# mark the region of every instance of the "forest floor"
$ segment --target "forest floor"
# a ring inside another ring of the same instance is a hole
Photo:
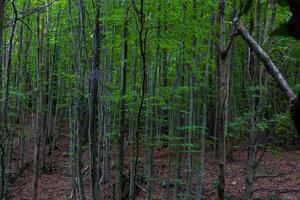
[[[254,191],[254,199],[263,199],[300,200],[300,151],[286,152],[266,153],[258,170],[258,174],[271,177],[260,178],[256,181]],[[38,200],[64,200],[70,199],[70,179],[68,161],[69,161],[68,154],[69,142],[67,136],[61,136],[58,142],[58,147],[55,151],[52,157],[54,171],[40,174],[38,189]],[[245,151],[237,151],[233,153],[234,161],[228,162],[226,174],[227,188],[228,199],[241,199],[241,195],[243,191],[246,153]],[[166,189],[162,187],[162,183],[166,180],[168,175],[167,170],[167,160],[168,154],[166,149],[157,149],[154,153],[154,174],[156,178],[154,188],[153,199],[163,199]],[[15,181],[9,194],[9,199],[16,200],[31,200],[33,169],[33,163],[31,163]],[[217,161],[209,154],[207,153],[205,169],[204,199],[216,199],[216,184],[218,168]],[[101,196],[106,200],[112,199],[110,195],[109,184],[101,185]],[[83,167],[84,173],[84,184],[85,194],[88,200],[88,170],[87,165]],[[129,151],[125,151],[126,157],[125,165],[128,170]],[[139,191],[139,199],[144,199],[144,191]],[[175,177],[175,164],[172,168],[171,177]],[[197,177],[195,176],[192,184],[195,186]],[[87,152],[82,156],[87,160]],[[173,186],[170,191],[174,190]],[[181,177],[185,177],[184,173]]]

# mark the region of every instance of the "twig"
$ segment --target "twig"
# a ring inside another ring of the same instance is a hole
[[[286,172],[283,172],[278,174],[272,175],[268,175],[256,176],[255,179],[264,178],[276,178],[278,177],[287,175],[292,173],[299,172],[300,172],[300,171],[294,171],[297,169],[298,163],[293,167],[293,168]]]
[[[264,149],[258,160],[256,161],[255,165],[255,169],[258,167],[261,161],[267,150],[267,148],[271,139],[272,132],[271,131],[268,137],[268,139],[264,147]]]
[[[34,8],[28,12],[24,14],[23,15],[16,18],[15,21],[20,21],[18,20],[23,21],[21,20],[33,14],[44,11],[47,8],[53,5],[57,0],[53,0],[53,1],[46,5],[41,7],[38,7]],[[7,23],[4,27],[8,27],[9,26],[13,23],[15,22],[13,21],[11,21]]]
[[[232,46],[233,42],[235,38],[235,37],[239,35],[235,26],[234,29],[231,34],[230,37],[230,41],[226,48],[224,52],[222,52],[225,57],[227,56],[231,46]]]
[[[131,0],[131,4],[134,10],[138,16],[142,13],[141,12],[137,7],[134,1],[132,0]]]
[[[135,185],[141,190],[146,193],[148,191],[146,189],[136,182],[135,181]],[[130,177],[126,174],[123,172],[123,174],[129,181],[130,179]]]
[[[299,190],[293,189],[289,189],[291,190],[287,189],[271,188],[259,188],[261,189],[257,189],[252,192],[256,192],[265,191],[271,192],[282,193],[286,193],[299,192]]]
[[[89,168],[89,166],[87,166],[82,172],[82,174],[86,174],[84,173],[87,172]]]

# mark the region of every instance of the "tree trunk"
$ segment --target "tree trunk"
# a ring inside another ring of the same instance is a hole
[[[135,176],[136,172],[135,165],[135,157],[136,159],[135,150],[135,140],[136,142],[135,135],[135,129],[136,123],[134,119],[134,114],[132,111],[130,116],[131,120],[129,131],[130,148],[130,177],[129,196],[128,200],[133,200],[135,197],[136,187]],[[137,52],[137,48],[135,48],[135,50],[133,54],[133,60],[134,60],[132,73],[131,75],[132,77],[131,88],[135,93],[137,89],[136,87],[136,83],[137,79],[136,80],[137,68],[137,59],[138,57]],[[135,43],[135,47],[137,47],[137,43]],[[136,99],[133,100],[136,102]]]
[[[257,130],[256,125],[257,121],[258,101],[257,97],[258,99],[259,94],[257,94],[257,89],[253,90],[251,96],[251,101],[250,106],[252,115],[250,121],[250,133],[248,139],[248,154],[247,158],[246,171],[245,190],[243,195],[243,199],[246,200],[251,199],[254,184],[255,168],[256,157],[257,143]],[[256,76],[259,76],[257,67],[255,59],[253,50],[249,47],[249,71],[252,72],[250,79],[251,85],[252,88],[256,88],[258,83],[259,78]],[[253,21],[253,15],[250,23],[250,27],[252,33],[252,31],[254,26]]]
[[[41,37],[40,20],[40,16],[38,13],[37,20],[37,31],[37,54],[36,69],[37,87],[38,93],[37,102],[36,123],[36,127],[35,125],[36,131],[35,136],[35,140],[34,161],[34,166],[33,183],[32,200],[36,200],[38,195],[37,193],[38,183],[39,170],[40,164],[39,166],[40,152],[40,148],[41,138],[43,130],[42,123],[43,125],[42,119],[43,121],[42,102],[43,104],[42,85],[42,74],[41,70],[42,58],[42,48]]]
[[[2,77],[3,79],[2,75],[3,63],[3,41],[4,31],[5,9],[5,0],[0,0],[0,99],[2,99]]]
[[[100,199],[98,180],[97,159],[97,141],[97,137],[96,126],[97,122],[96,120],[97,112],[96,114],[97,109],[98,97],[98,81],[99,77],[100,59],[100,11],[101,5],[99,0],[96,0],[96,12],[94,29],[93,52],[93,60],[90,71],[89,78],[89,145],[90,167],[90,200],[96,200]]]
[[[138,166],[139,150],[139,134],[141,123],[142,113],[144,106],[145,97],[147,86],[147,62],[146,58],[147,52],[147,38],[148,30],[146,26],[145,6],[144,1],[145,0],[140,0],[140,8],[136,13],[137,16],[139,20],[139,31],[138,38],[139,46],[141,57],[142,68],[141,83],[142,81],[141,88],[141,96],[139,104],[137,116],[136,120],[135,135],[135,153],[134,164],[132,172],[136,173],[134,174],[130,184],[130,185],[134,187],[136,186],[132,183],[136,183],[136,178]],[[131,198],[135,199],[135,191],[136,193],[135,189],[133,194]]]
[[[269,56],[261,47],[251,36],[247,30],[245,28],[242,23],[240,19],[237,18],[233,20],[238,32],[247,43],[253,50],[264,65],[267,70],[273,78],[276,83],[285,96],[288,100],[292,101],[296,99],[296,95],[290,87],[285,79],[281,73],[270,58]]]
[[[225,0],[219,0],[219,33],[218,56],[218,64],[217,68],[218,74],[218,105],[217,109],[218,109],[217,121],[218,143],[219,168],[219,170],[218,196],[219,200],[225,200],[225,174],[226,152],[226,133],[227,105],[228,101],[227,100],[228,96],[227,91],[227,82],[228,84],[227,78],[228,76],[226,62],[226,55],[225,50],[226,52],[225,39]]]
[[[202,115],[202,127],[200,139],[200,161],[199,166],[200,164],[199,170],[197,187],[196,192],[196,200],[201,200],[202,198],[203,185],[205,173],[205,145],[207,125],[207,105],[209,100],[208,97],[209,76],[209,63],[206,63],[205,68],[205,83],[203,91],[203,96]],[[212,39],[210,33],[210,36],[208,40],[208,46],[207,57],[209,60],[211,53]],[[214,21],[214,17],[212,14],[211,19],[211,23],[213,26]]]
[[[4,198],[8,190],[8,189],[7,185],[10,178],[10,155],[9,157],[8,155],[8,159],[9,160],[5,160],[6,153],[5,146],[4,142],[9,138],[10,142],[12,140],[12,136],[9,132],[8,126],[9,120],[8,122],[9,112],[9,104],[10,86],[11,80],[10,82],[11,70],[11,65],[14,42],[15,33],[17,18],[17,12],[15,2],[15,0],[12,0],[11,4],[12,6],[12,21],[10,33],[9,42],[6,58],[5,67],[5,78],[6,76],[5,84],[5,88],[4,99],[2,103],[2,107],[0,119],[2,125],[0,131],[1,129],[1,139],[3,143],[0,144],[1,152],[1,171],[2,169],[1,178],[1,191],[0,189],[1,194],[1,198]],[[11,145],[8,145],[9,150],[11,147]],[[3,11],[4,9],[4,3],[6,2],[3,2]],[[2,28],[2,35],[4,30]],[[1,64],[0,67],[2,67]],[[8,163],[4,163],[7,162],[8,161]],[[2,84],[2,79],[1,82]],[[1,87],[0,90],[2,89]]]
[[[80,135],[81,130],[80,126],[81,104],[81,80],[82,82],[81,73],[81,55],[76,42],[76,37],[75,33],[73,29],[73,22],[71,9],[72,7],[71,0],[68,0],[68,14],[70,30],[72,37],[72,46],[74,51],[73,54],[73,64],[75,67],[76,80],[75,87],[75,100],[74,107],[75,105],[74,117],[75,125],[74,132],[75,130],[74,139],[74,152],[73,152],[75,156],[75,167],[76,172],[73,172],[76,174],[77,184],[79,192],[79,196],[80,200],[85,200],[83,186],[83,181],[81,171],[82,167],[81,154],[81,133]]]
[[[117,161],[117,169],[116,190],[115,198],[116,200],[120,200],[126,198],[127,198],[127,194],[123,194],[122,190],[124,186],[123,181],[123,170],[124,152],[123,154],[124,148],[124,138],[126,130],[126,125],[125,121],[126,109],[125,98],[126,92],[127,78],[128,46],[128,14],[129,10],[125,9],[124,13],[123,46],[123,55],[122,59],[121,78],[120,94],[121,98],[120,104],[119,119],[119,134],[117,150],[118,154]]]

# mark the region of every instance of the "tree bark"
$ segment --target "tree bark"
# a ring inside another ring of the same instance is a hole
[[[200,153],[199,158],[200,156],[200,161],[199,165],[200,165],[198,177],[198,181],[196,191],[196,200],[201,200],[202,198],[203,185],[205,173],[205,144],[207,128],[207,117],[208,111],[207,113],[208,95],[209,75],[209,63],[207,62],[205,66],[205,80],[204,78],[205,83],[203,91],[203,95],[202,116],[202,127],[200,139]],[[207,57],[209,60],[211,53],[212,39],[210,33],[210,36],[208,40],[208,46]],[[211,19],[211,25],[213,25],[214,21],[214,17],[212,14]]]
[[[228,80],[227,82],[228,75],[226,63],[226,59],[227,55],[226,56],[225,35],[226,30],[225,21],[225,0],[219,0],[219,33],[218,56],[218,64],[217,68],[218,74],[218,105],[217,125],[218,139],[218,145],[219,167],[219,172],[218,195],[218,200],[225,200],[225,174],[226,152],[226,130],[227,108],[228,100],[227,102],[228,94],[227,86]]]
[[[10,174],[10,164],[5,163],[3,162],[7,162],[7,160],[5,160],[6,152],[4,145],[4,143],[7,139],[12,137],[13,136],[9,134],[8,122],[9,123],[8,119],[9,115],[9,105],[10,87],[11,79],[10,81],[11,73],[11,69],[12,55],[14,46],[14,42],[15,32],[18,14],[16,9],[15,0],[12,0],[11,4],[12,6],[12,21],[9,40],[8,48],[6,57],[5,68],[5,88],[4,99],[2,103],[1,113],[0,117],[1,127],[1,139],[3,143],[0,144],[1,150],[1,172],[2,170],[1,177],[1,191],[0,189],[1,195],[1,199],[5,197],[6,194],[8,189],[7,185],[9,180]],[[5,174],[6,170],[8,170],[8,174],[7,175]],[[8,163],[9,161],[10,163],[10,159],[8,155]],[[3,2],[3,11],[4,9],[4,3],[6,2]],[[7,148],[11,148],[10,144]],[[2,38],[3,36],[3,31],[2,33]],[[1,64],[0,67],[2,67]],[[0,90],[2,89],[1,87]]]
[[[0,90],[0,99],[2,99],[2,73],[3,65],[2,67],[3,63],[3,42],[4,28],[4,24],[5,8],[5,0],[0,0],[0,87],[1,85]]]
[[[141,88],[141,96],[139,104],[137,116],[136,120],[135,135],[135,148],[136,146],[135,153],[134,164],[132,172],[134,172],[133,177],[130,181],[130,185],[134,187],[136,182],[136,178],[138,166],[139,150],[139,133],[141,124],[142,114],[144,106],[145,97],[147,86],[147,62],[146,58],[147,52],[147,41],[148,27],[147,29],[146,24],[145,7],[144,0],[140,0],[140,10],[136,10],[136,14],[139,20],[139,24],[138,31],[139,32],[138,37],[139,46],[141,57],[142,68],[141,83],[142,81]],[[136,192],[134,189],[132,195],[130,198],[135,199]],[[134,4],[135,8],[137,9],[136,4]]]
[[[99,0],[96,0],[96,12],[94,28],[93,53],[93,60],[90,71],[89,78],[89,145],[90,167],[90,200],[96,200],[100,199],[98,180],[97,159],[97,137],[96,126],[97,122],[96,120],[97,112],[96,114],[97,109],[98,97],[98,85],[100,62],[100,12],[101,4]]]
[[[123,194],[122,190],[124,186],[123,181],[123,170],[124,152],[123,154],[124,146],[124,139],[126,128],[125,118],[126,116],[126,106],[125,97],[126,93],[127,75],[127,71],[128,49],[128,9],[125,9],[124,17],[123,38],[123,56],[122,60],[121,79],[121,88],[120,92],[121,98],[120,104],[119,119],[119,134],[117,150],[118,154],[117,163],[117,172],[116,189],[115,200],[119,200],[123,199],[123,195],[127,196],[127,194]]]
[[[75,88],[74,119],[75,123],[74,128],[74,142],[73,147],[75,158],[74,168],[72,169],[76,170],[74,173],[76,177],[77,181],[77,184],[79,192],[79,196],[80,200],[84,200],[85,199],[83,186],[83,181],[81,171],[82,167],[81,154],[81,137],[80,133],[81,129],[80,130],[81,108],[81,80],[82,82],[81,73],[81,64],[82,66],[81,60],[80,51],[78,48],[79,45],[77,45],[75,32],[73,27],[72,8],[71,0],[68,0],[68,16],[69,20],[70,32],[72,36],[72,46],[74,51],[73,54],[73,64],[75,67],[76,81]]]
[[[37,32],[37,54],[36,69],[38,97],[37,98],[37,104],[36,121],[35,140],[34,161],[34,166],[33,183],[32,200],[36,200],[38,196],[37,190],[38,186],[39,167],[40,161],[39,162],[40,156],[40,148],[41,138],[43,130],[42,123],[43,118],[42,105],[43,96],[42,93],[42,74],[41,70],[42,54],[41,48],[42,48],[41,38],[40,21],[40,16],[38,13],[37,20],[36,30]]]
[[[264,65],[267,70],[273,78],[276,83],[285,96],[288,100],[292,101],[296,99],[296,95],[290,87],[285,79],[279,70],[273,62],[269,56],[253,38],[246,29],[242,23],[240,19],[236,18],[235,17],[234,22],[238,32],[247,43],[253,50]]]

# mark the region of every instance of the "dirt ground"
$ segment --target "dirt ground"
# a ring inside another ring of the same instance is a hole
[[[271,177],[258,178],[255,184],[255,188],[254,199],[263,199],[300,200],[300,151],[294,152],[284,152],[275,154],[266,153],[258,170],[258,174],[264,176],[276,176],[271,178]],[[38,189],[38,200],[65,200],[70,199],[71,190],[70,189],[70,181],[67,151],[69,147],[68,138],[63,136],[58,142],[58,147],[55,151],[52,158],[53,161],[54,171],[40,175]],[[233,154],[234,161],[228,162],[227,166],[226,177],[227,186],[226,190],[228,199],[234,200],[241,199],[244,185],[244,170],[245,166],[246,152],[238,151]],[[154,175],[156,178],[154,188],[153,199],[163,199],[166,190],[162,185],[167,178],[167,149],[157,149],[154,153]],[[33,166],[31,163],[16,180],[13,185],[9,194],[9,199],[16,200],[31,200]],[[205,168],[204,199],[216,199],[216,186],[218,166],[216,160],[209,154],[207,154]],[[112,199],[109,184],[101,185],[101,193],[102,199]],[[87,169],[84,175],[84,187],[87,200],[89,190]],[[129,151],[126,151],[125,165],[128,170]],[[144,192],[140,190],[138,199],[144,199]],[[171,167],[173,171],[171,171],[171,176],[175,178],[175,167]],[[196,174],[193,180],[193,185],[196,186]],[[174,192],[174,187],[170,187],[170,191]],[[182,178],[186,177],[183,169]],[[87,153],[83,156],[87,158]],[[114,170],[112,167],[112,175]]]

